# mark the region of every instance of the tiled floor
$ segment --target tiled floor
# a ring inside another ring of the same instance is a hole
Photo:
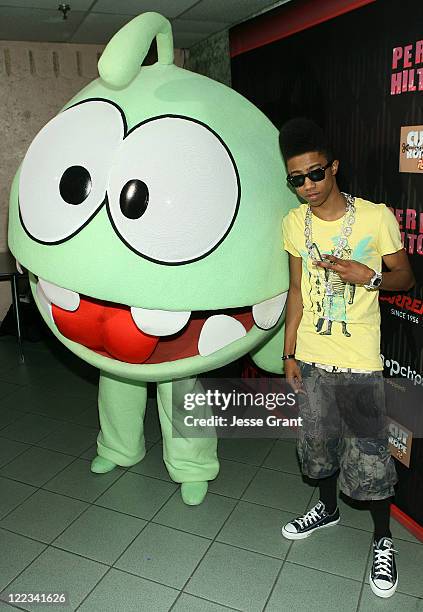
[[[66,592],[70,606],[21,605],[21,610],[69,610],[126,612],[135,611],[216,612],[231,609],[246,611],[332,611],[336,612],[423,611],[423,546],[398,524],[393,523],[400,575],[399,590],[391,600],[380,600],[371,594],[367,581],[371,539],[371,522],[367,513],[354,510],[341,501],[341,525],[294,544],[281,538],[280,525],[305,510],[316,497],[316,492],[301,480],[295,456],[295,445],[290,441],[256,440],[223,440],[220,444],[221,471],[202,506],[188,507],[182,503],[177,486],[170,480],[162,463],[160,433],[154,400],[149,403],[146,419],[147,456],[139,465],[96,476],[89,469],[98,428],[96,401],[96,372],[55,343],[25,344],[26,365],[18,365],[16,344],[12,338],[0,338],[0,591],[7,593],[32,592]],[[0,611],[13,609],[8,604],[0,602]]]

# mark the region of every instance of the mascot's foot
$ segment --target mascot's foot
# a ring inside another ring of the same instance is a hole
[[[181,484],[181,495],[183,500],[185,504],[190,505],[198,505],[202,503],[206,495],[208,488],[208,481],[198,481],[196,482],[185,482]]]
[[[96,456],[91,463],[91,472],[95,473],[100,474],[106,473],[111,471],[118,466],[109,460],[100,456]]]

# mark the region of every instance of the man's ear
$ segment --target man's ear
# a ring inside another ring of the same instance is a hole
[[[331,167],[332,175],[334,176],[337,174],[339,166],[339,160],[334,160],[332,163]]]

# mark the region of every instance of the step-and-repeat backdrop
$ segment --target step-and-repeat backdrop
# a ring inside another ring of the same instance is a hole
[[[386,203],[398,220],[404,243],[417,279],[415,288],[407,293],[380,293],[382,319],[382,351],[391,413],[390,436],[392,454],[396,457],[400,479],[395,503],[414,520],[423,526],[423,75],[423,34],[422,9],[415,0],[392,2],[378,1],[288,37],[236,56],[232,60],[232,86],[262,109],[277,127],[293,116],[307,116],[316,120],[325,128],[341,164],[339,183],[342,190],[373,201]]]

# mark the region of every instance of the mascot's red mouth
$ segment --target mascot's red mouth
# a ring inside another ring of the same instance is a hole
[[[63,336],[102,355],[123,362],[137,364],[158,364],[198,356],[206,357],[245,337],[254,325],[264,330],[269,330],[277,324],[283,312],[287,295],[286,291],[266,300],[251,306],[221,310],[187,311],[156,310],[129,306],[106,301],[82,295],[72,290],[63,288],[48,281],[38,278],[36,292],[39,306],[51,320]]]
[[[221,311],[203,311],[193,312],[186,326],[175,335],[158,337],[146,334],[135,325],[128,306],[98,300],[80,295],[80,304],[77,310],[70,312],[52,304],[52,316],[57,327],[64,336],[102,355],[128,363],[153,364],[167,362],[199,355],[198,344],[201,331],[207,319],[219,313],[232,317],[241,323],[247,332],[251,329],[254,323],[251,308],[244,308]]]

